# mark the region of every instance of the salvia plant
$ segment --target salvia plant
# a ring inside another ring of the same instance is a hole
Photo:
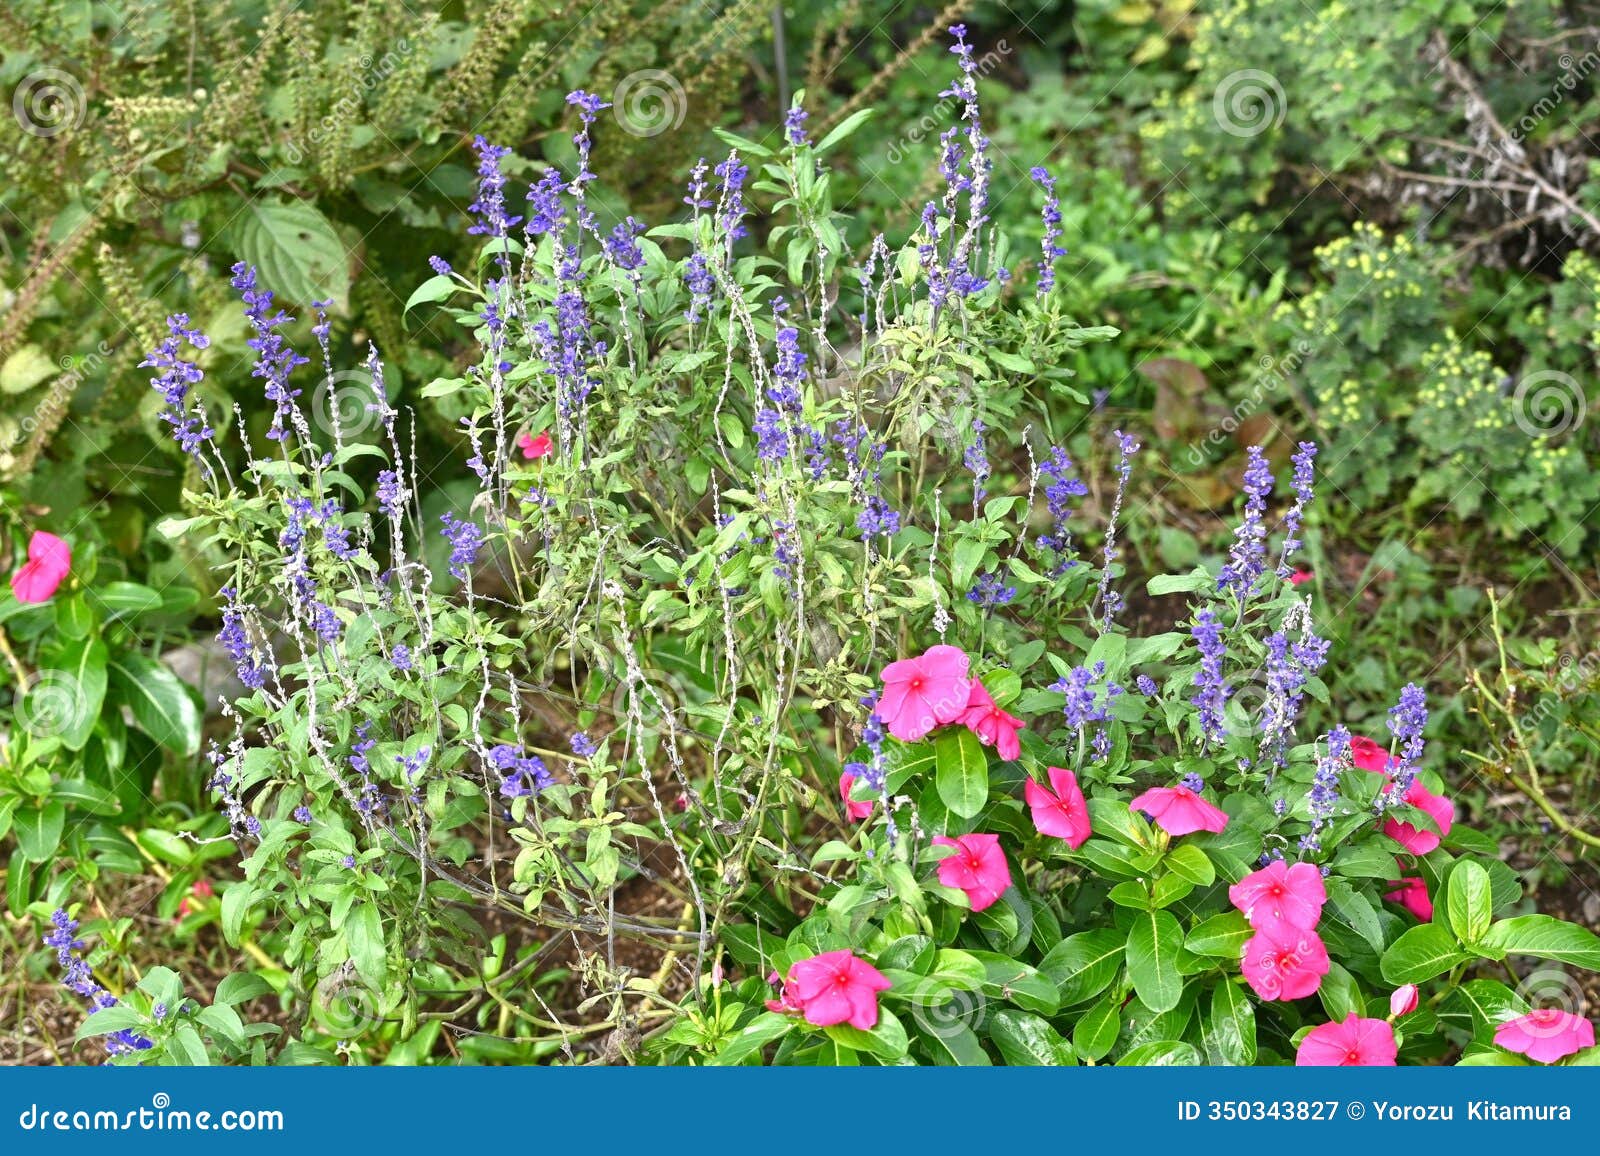
[[[1049,172],[1032,172],[1040,231],[1015,246],[988,219],[999,188],[964,29],[953,27],[952,122],[936,150],[941,189],[899,236],[858,237],[831,201],[827,162],[861,117],[812,140],[802,97],[766,142],[725,136],[729,152],[694,163],[677,221],[603,220],[591,197],[591,130],[605,102],[573,91],[575,163],[512,186],[505,149],[480,139],[472,267],[434,266],[408,307],[440,310],[477,341],[473,364],[421,392],[459,418],[468,486],[411,452],[415,414],[398,409],[381,349],[367,355],[368,419],[322,437],[305,418],[301,394],[335,372],[321,316],[316,350],[295,350],[270,288],[248,264],[235,269],[271,427],[242,470],[220,448],[243,417],[206,409],[199,355],[208,339],[180,314],[149,359],[174,437],[205,481],[189,518],[164,524],[223,559],[222,642],[243,685],[210,752],[212,788],[243,859],[219,903],[224,935],[249,950],[295,1026],[271,1054],[281,1062],[566,1057],[706,1063],[1249,1063],[1540,1062],[1593,1055],[1588,1021],[1531,1005],[1513,956],[1600,967],[1600,939],[1573,925],[1521,911],[1519,883],[1488,842],[1460,826],[1428,763],[1424,691],[1402,689],[1384,741],[1301,725],[1312,707],[1338,719],[1318,672],[1337,657],[1319,636],[1295,564],[1314,487],[1315,445],[1296,447],[1283,498],[1266,448],[1250,451],[1238,535],[1219,565],[1148,582],[1155,632],[1135,634],[1117,542],[1136,509],[1140,443],[1126,430],[1086,443],[1105,471],[1079,469],[1064,435],[1090,408],[1062,366],[1078,347],[1116,335],[1061,315],[1050,272],[1066,241]],[[259,993],[236,979],[204,1011],[162,974],[84,1026],[125,1063],[267,1051],[233,1008]],[[48,940],[85,996],[77,927],[62,910]]]

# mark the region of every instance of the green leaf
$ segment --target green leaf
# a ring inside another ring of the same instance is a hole
[[[39,720],[35,712],[46,711],[52,729],[70,751],[80,751],[87,742],[99,717],[107,688],[107,647],[99,637],[87,636],[66,640],[56,648],[52,661],[53,669],[42,672],[24,700],[22,710],[36,726]]]
[[[1199,1052],[1193,1045],[1186,1042],[1169,1040],[1149,1043],[1130,1050],[1117,1061],[1117,1066],[1199,1066],[1202,1062]]]
[[[146,828],[136,833],[135,838],[140,847],[152,858],[176,866],[185,866],[192,862],[194,857],[194,845],[172,832],[159,828]]]
[[[1365,895],[1357,892],[1344,879],[1330,878],[1325,885],[1329,903],[1324,917],[1349,928],[1364,939],[1376,954],[1382,953],[1385,946],[1383,929],[1372,903]]]
[[[343,926],[352,961],[362,978],[375,985],[383,981],[387,968],[387,954],[381,917],[375,904],[368,902],[358,902],[352,909]]]
[[[875,113],[875,108],[863,108],[853,113],[830,131],[815,145],[815,150],[819,155],[852,134]]]
[[[240,881],[232,884],[223,893],[220,907],[221,923],[224,936],[230,944],[238,945],[241,941],[243,921],[248,912],[253,897],[253,888],[248,882]]]
[[[1495,1030],[1505,1020],[1524,1013],[1528,1010],[1525,1000],[1505,984],[1495,980],[1475,979],[1468,981],[1449,994],[1440,1011],[1440,1019],[1453,1022],[1473,1037],[1485,1042],[1491,1041]]]
[[[935,1031],[920,1035],[920,1039],[932,1057],[934,1063],[941,1066],[992,1066],[992,1062],[973,1030],[964,1024],[942,1025]]]
[[[403,309],[403,314],[408,314],[416,305],[436,302],[448,299],[461,285],[453,277],[446,275],[436,275],[423,282],[408,298]]]
[[[866,1052],[888,1061],[896,1060],[905,1055],[909,1048],[909,1041],[905,1029],[894,1015],[885,1008],[880,1007],[878,1021],[870,1031],[865,1031],[846,1024],[835,1025],[823,1029],[828,1037],[838,1043],[859,1052]]]
[[[799,1022],[789,1017],[770,1012],[764,1012],[724,1043],[709,1063],[717,1066],[738,1065],[762,1051],[765,1047],[786,1035]]]
[[[1206,919],[1190,931],[1185,941],[1186,949],[1198,955],[1216,958],[1239,959],[1245,944],[1254,933],[1244,916],[1239,912],[1231,910]]]
[[[1358,983],[1348,970],[1337,963],[1330,963],[1329,971],[1318,990],[1319,998],[1330,1020],[1341,1023],[1350,1013],[1365,1016],[1365,1004]]]
[[[1248,1066],[1253,1064],[1257,1053],[1255,1016],[1252,1003],[1240,988],[1224,979],[1214,989],[1209,1018],[1206,1023],[1205,1038],[1207,1050],[1218,1063],[1231,1066]]]
[[[1216,585],[1216,578],[1200,568],[1188,575],[1159,575],[1151,578],[1147,584],[1147,593],[1152,596],[1161,596],[1177,593],[1194,593],[1215,591]]]
[[[96,815],[111,816],[120,813],[121,805],[116,795],[97,784],[82,780],[68,780],[56,784],[52,791],[52,797],[70,806],[76,807]]]
[[[1005,999],[1026,1010],[1045,1015],[1053,1015],[1059,1007],[1059,989],[1053,981],[1029,965],[997,953],[984,952],[973,954],[985,965],[984,993],[992,998]]]
[[[1453,936],[1442,926],[1429,923],[1410,928],[1395,941],[1382,956],[1381,969],[1384,979],[1394,984],[1419,983],[1438,976],[1471,957],[1460,950]]]
[[[107,611],[108,617],[132,617],[161,610],[163,604],[162,595],[150,587],[128,581],[116,581],[91,590],[92,597]]]
[[[1068,1007],[1088,1001],[1111,984],[1122,964],[1127,937],[1114,928],[1101,928],[1074,934],[1052,947],[1038,965],[1040,971],[1054,981],[1060,989],[1061,1006]]]
[[[137,727],[163,747],[187,757],[198,753],[201,736],[201,716],[187,687],[164,665],[140,654],[118,653],[109,663],[110,680],[120,701],[129,707]]]
[[[117,1005],[95,1012],[88,1016],[80,1026],[75,1036],[76,1041],[140,1026],[144,1024],[145,1018],[131,1006]]]
[[[1450,926],[1460,940],[1469,945],[1477,943],[1489,929],[1493,919],[1492,887],[1488,872],[1472,860],[1460,860],[1448,876],[1447,899],[1447,914]]]
[[[949,729],[934,740],[937,788],[940,799],[951,812],[963,818],[972,819],[980,813],[988,799],[989,785],[987,758],[982,745],[969,729]]]
[[[1120,1011],[1121,1002],[1112,994],[1092,1006],[1078,1019],[1073,1029],[1073,1044],[1079,1056],[1087,1060],[1098,1060],[1107,1055],[1115,1044],[1121,1030]]]
[[[332,299],[342,310],[346,305],[350,283],[349,260],[342,242],[325,216],[308,201],[277,201],[262,199],[249,202],[228,228],[234,247],[242,261],[257,268],[257,288],[272,290],[280,300],[304,306],[316,299]]]
[[[1510,954],[1530,956],[1572,964],[1591,970],[1600,970],[1600,937],[1580,926],[1545,915],[1536,914],[1512,917],[1494,923],[1482,938],[1481,945],[1486,952],[1495,952],[1494,959]]]
[[[990,1036],[1007,1064],[1015,1066],[1074,1066],[1072,1048],[1047,1021],[1036,1015],[1012,1009],[1000,1009],[991,1016],[988,1023]]]
[[[1089,799],[1086,805],[1090,816],[1093,833],[1097,836],[1109,837],[1134,848],[1145,849],[1151,847],[1151,838],[1148,824],[1131,810],[1126,801],[1112,798],[1099,797]]]
[[[1167,910],[1139,912],[1133,920],[1126,947],[1126,959],[1129,976],[1142,1003],[1157,1013],[1169,1010],[1177,1005],[1182,995],[1183,979],[1177,969],[1177,958],[1184,942],[1184,934],[1176,918]]]
[[[273,989],[267,981],[254,973],[241,972],[231,974],[223,978],[217,986],[213,999],[213,1004],[235,1005],[263,995],[273,994]]]
[[[63,803],[53,800],[40,809],[27,808],[16,811],[12,832],[16,839],[20,853],[30,862],[43,863],[55,857],[66,818],[66,809]]]
[[[1183,843],[1169,851],[1163,861],[1170,872],[1183,878],[1195,886],[1205,887],[1214,882],[1216,876],[1214,866],[1201,848],[1189,843]]]
[[[722,928],[722,943],[736,962],[747,968],[769,968],[774,955],[785,947],[784,939],[750,924],[733,924]]]

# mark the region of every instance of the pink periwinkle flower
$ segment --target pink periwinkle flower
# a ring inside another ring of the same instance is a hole
[[[877,969],[848,950],[837,950],[796,962],[792,967],[784,991],[784,1000],[796,1004],[807,1023],[819,1027],[847,1023],[861,1030],[871,1030],[878,1021],[877,993],[889,989],[892,983]]]
[[[1408,876],[1400,879],[1392,890],[1385,894],[1385,898],[1403,906],[1421,922],[1431,922],[1433,915],[1433,905],[1424,880],[1419,876]]]
[[[844,771],[841,775],[839,781],[839,792],[848,816],[853,821],[858,821],[867,817],[872,813],[874,804],[870,801],[856,801],[851,799],[851,791],[857,776],[848,771]]]
[[[882,673],[885,688],[875,711],[894,737],[905,742],[917,742],[937,726],[956,722],[967,709],[972,682],[967,676],[970,663],[968,656],[957,647],[936,644],[920,657],[900,660],[888,665]]]
[[[998,706],[980,680],[973,679],[971,683],[969,698],[964,711],[957,721],[972,731],[983,745],[992,745],[1003,761],[1014,761],[1020,754],[1019,732],[1024,727],[1024,720],[1011,715]]]
[[[27,603],[43,603],[49,600],[70,571],[72,550],[66,541],[45,531],[35,531],[31,537],[28,548],[28,560],[12,576],[11,585],[17,601]]]
[[[973,911],[980,912],[995,903],[1012,882],[1008,865],[996,834],[974,833],[956,837],[938,836],[932,840],[934,845],[955,848],[954,853],[938,862],[938,877],[941,885],[959,889],[966,893]]]
[[[1321,938],[1312,930],[1294,927],[1282,920],[1260,927],[1245,945],[1241,965],[1246,980],[1259,997],[1267,1001],[1290,1001],[1314,994],[1330,969],[1330,960]]]
[[[1191,789],[1182,785],[1174,787],[1159,787],[1149,789],[1130,803],[1130,810],[1146,812],[1168,835],[1179,836],[1199,831],[1218,833],[1224,830],[1228,822],[1228,815],[1219,808],[1207,802]]]
[[[1395,839],[1408,852],[1415,855],[1427,854],[1441,845],[1441,836],[1450,834],[1455,816],[1455,805],[1447,798],[1431,793],[1419,782],[1413,782],[1403,798],[1405,802],[1420,809],[1434,819],[1440,830],[1435,832],[1392,818],[1386,821],[1383,828],[1384,833]]]
[[[1301,1041],[1296,1056],[1296,1066],[1396,1066],[1397,1046],[1392,1026],[1384,1020],[1361,1017],[1351,1011],[1342,1022],[1324,1024],[1312,1029]]]
[[[1229,899],[1249,920],[1252,927],[1258,930],[1267,924],[1281,920],[1294,927],[1310,930],[1315,928],[1327,898],[1326,889],[1319,869],[1312,864],[1301,862],[1290,864],[1283,860],[1275,860],[1267,866],[1253,872],[1229,888]]]
[[[1092,835],[1090,817],[1084,797],[1074,774],[1071,770],[1050,766],[1047,770],[1050,786],[1049,790],[1029,777],[1024,786],[1024,798],[1030,808],[1034,824],[1039,833],[1062,838],[1075,851]]]
[[[1595,1045],[1594,1024],[1579,1016],[1552,1007],[1535,1010],[1501,1024],[1495,1031],[1494,1042],[1507,1050],[1525,1055],[1536,1062],[1549,1064]]]

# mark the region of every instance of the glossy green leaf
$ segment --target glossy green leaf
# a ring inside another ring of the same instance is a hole
[[[1126,947],[1126,960],[1129,976],[1141,1001],[1154,1011],[1161,1012],[1176,1006],[1182,995],[1183,979],[1177,968],[1177,959],[1184,942],[1183,931],[1176,918],[1167,910],[1140,912],[1133,920]]]
[[[936,764],[936,781],[939,798],[951,812],[963,818],[972,819],[980,813],[988,799],[989,785],[987,756],[982,745],[971,731],[965,728],[953,728],[939,735],[933,742]]]
[[[1420,983],[1438,976],[1471,957],[1460,950],[1453,936],[1443,927],[1430,923],[1413,927],[1400,936],[1382,956],[1381,968],[1384,979],[1393,984]]]
[[[128,706],[139,729],[168,750],[190,757],[199,751],[201,733],[201,715],[188,688],[165,666],[142,655],[123,652],[113,657],[108,666],[111,681],[119,700]]]

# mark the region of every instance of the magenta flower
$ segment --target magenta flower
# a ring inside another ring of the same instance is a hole
[[[877,993],[891,988],[891,982],[878,970],[848,950],[837,950],[796,962],[792,967],[784,991],[783,1003],[797,1004],[806,1022],[818,1028],[846,1023],[862,1030],[871,1030],[878,1021]]]
[[[1146,812],[1168,835],[1179,836],[1199,831],[1218,833],[1224,830],[1228,821],[1227,813],[1202,799],[1195,791],[1183,786],[1151,788],[1130,802],[1130,810]]]
[[[1384,774],[1395,761],[1384,747],[1368,737],[1358,735],[1351,738],[1349,746],[1354,766],[1365,771]]]
[[[1019,732],[1024,726],[1023,720],[1009,714],[998,706],[980,680],[973,679],[965,709],[957,721],[975,734],[981,744],[994,746],[1001,759],[1007,761],[1015,760],[1020,754]]]
[[[1419,990],[1416,984],[1405,984],[1391,994],[1390,1001],[1391,1016],[1400,1017],[1407,1015],[1416,1010],[1419,1000]]]
[[[1439,829],[1438,833],[1391,818],[1384,823],[1383,832],[1398,841],[1410,854],[1421,855],[1429,853],[1440,845],[1442,836],[1450,833],[1455,815],[1454,804],[1448,798],[1432,794],[1419,782],[1413,782],[1403,798],[1405,802],[1420,809],[1434,819]]]
[[[937,726],[957,721],[967,708],[972,681],[967,677],[970,659],[957,647],[936,644],[918,658],[900,660],[888,665],[881,674],[886,687],[875,711],[894,737],[905,742],[917,742]]]
[[[1507,1050],[1525,1055],[1536,1062],[1548,1064],[1595,1045],[1595,1035],[1592,1023],[1582,1017],[1553,1008],[1535,1010],[1501,1024],[1496,1030],[1493,1042]]]
[[[851,799],[851,792],[856,776],[847,770],[841,774],[839,781],[839,792],[849,818],[853,821],[858,821],[865,818],[871,814],[874,804],[870,801],[855,801]]]
[[[49,600],[70,571],[71,561],[71,548],[63,539],[44,531],[34,531],[28,546],[28,561],[21,566],[11,578],[11,586],[17,600],[24,603],[43,603]]]
[[[1431,922],[1433,915],[1433,905],[1424,880],[1418,876],[1402,877],[1395,885],[1395,888],[1385,894],[1385,898],[1403,906],[1421,922]]]
[[[933,845],[953,847],[956,852],[938,862],[938,877],[941,885],[959,889],[966,893],[973,911],[979,912],[992,905],[1012,883],[1009,866],[999,844],[999,835],[975,833],[957,837],[939,836],[932,839]]]
[[[1314,865],[1302,862],[1289,864],[1282,860],[1276,860],[1267,866],[1251,873],[1229,888],[1229,899],[1249,920],[1252,927],[1258,930],[1269,923],[1281,920],[1294,927],[1308,930],[1315,929],[1327,897],[1321,873]]]
[[[1296,1056],[1296,1066],[1396,1066],[1397,1045],[1391,1025],[1384,1020],[1363,1018],[1351,1011],[1342,1023],[1327,1023],[1312,1029],[1301,1041]]]
[[[1073,772],[1064,768],[1048,767],[1047,771],[1051,787],[1047,789],[1030,778],[1024,784],[1024,798],[1031,810],[1034,824],[1039,833],[1062,838],[1075,851],[1092,835],[1091,822],[1084,797]]]
[[[1278,1000],[1289,1001],[1306,997],[1318,991],[1323,977],[1330,971],[1330,962],[1324,943],[1314,931],[1295,927],[1281,920],[1259,928],[1244,948],[1240,967],[1247,981],[1259,997],[1267,1001]]]

